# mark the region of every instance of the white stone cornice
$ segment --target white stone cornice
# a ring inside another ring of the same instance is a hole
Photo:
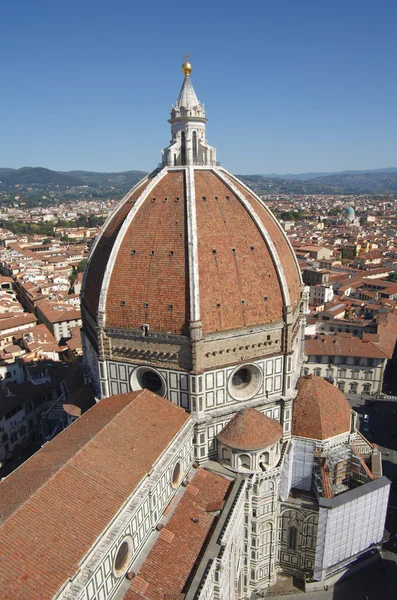
[[[96,238],[92,246],[89,254],[87,259],[87,263],[86,267],[84,271],[81,290],[81,299],[84,299],[84,294],[88,269],[92,258],[102,236],[108,225],[116,214],[124,205],[130,198],[135,192],[140,187],[148,180],[149,174],[142,179],[130,190],[127,193],[123,198],[109,214],[104,223],[99,234]]]
[[[186,196],[187,218],[187,227],[188,241],[187,250],[188,254],[189,274],[190,308],[190,322],[200,322],[200,306],[199,283],[198,250],[197,222],[196,213],[195,179],[193,166],[185,167],[185,184]]]
[[[114,265],[118,255],[121,244],[128,229],[137,212],[140,208],[153,189],[168,172],[168,169],[165,167],[153,178],[151,182],[144,190],[131,209],[124,221],[121,227],[114,244],[106,266],[104,278],[102,283],[98,307],[98,315],[97,320],[98,326],[103,327],[106,325],[105,309],[106,307],[107,294]]]
[[[262,221],[249,201],[246,199],[237,186],[232,183],[233,176],[224,169],[213,169],[213,173],[231,190],[245,208],[255,223],[265,242],[268,248],[278,276],[285,306],[290,306],[291,304],[290,296],[288,286],[282,265],[276,249],[270,235],[269,234]]]

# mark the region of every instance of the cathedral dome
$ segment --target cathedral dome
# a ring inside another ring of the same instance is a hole
[[[349,432],[351,425],[351,410],[347,399],[340,390],[322,378],[309,375],[299,379],[297,384],[298,392],[293,404],[292,427],[292,435],[319,440],[325,440]]]
[[[283,321],[287,307],[296,308],[299,302],[301,287],[300,273],[292,250],[279,224],[260,199],[235,177],[220,167],[212,166],[182,166],[165,167],[142,180],[124,199],[109,218],[98,237],[89,259],[83,292],[83,305],[99,325],[113,328],[140,329],[147,323],[152,331],[188,336],[190,322],[201,322],[203,334]]]
[[[276,443],[281,439],[283,432],[282,426],[276,421],[266,416],[254,408],[248,408],[240,411],[232,418],[217,436],[218,442],[227,446],[232,449],[245,450],[259,450],[264,449]]]

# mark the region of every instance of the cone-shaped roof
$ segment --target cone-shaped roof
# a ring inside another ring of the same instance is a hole
[[[185,75],[181,90],[177,101],[178,105],[186,108],[193,107],[199,105],[199,102],[194,89],[189,75]]]
[[[266,416],[254,408],[247,408],[240,411],[236,414],[216,437],[222,443],[232,448],[242,450],[258,450],[270,446],[281,439],[283,431],[282,426],[276,421]]]

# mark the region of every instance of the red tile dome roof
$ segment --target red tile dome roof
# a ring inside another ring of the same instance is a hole
[[[319,440],[324,440],[350,431],[351,421],[351,410],[347,399],[339,389],[322,378],[309,375],[299,379],[297,384],[298,394],[293,403],[292,428],[292,435]]]
[[[247,408],[238,412],[229,422],[216,437],[218,441],[234,449],[243,450],[259,450],[267,447],[277,442],[282,438],[283,430],[279,422],[269,418],[254,408]]]
[[[190,322],[201,321],[203,334],[259,325],[283,320],[286,306],[296,307],[300,300],[301,286],[300,272],[292,249],[280,225],[259,198],[237,179],[220,167],[166,167],[143,180],[127,195],[106,222],[92,249],[83,283],[82,304],[99,325],[112,328],[137,329],[148,323],[151,331],[187,336]]]

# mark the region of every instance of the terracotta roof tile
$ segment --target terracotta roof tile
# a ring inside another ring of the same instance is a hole
[[[91,255],[87,271],[83,302],[95,319],[103,277],[107,269],[111,270],[105,310],[107,326],[136,329],[148,322],[150,330],[187,335],[190,321],[190,291],[188,249],[191,242],[188,238],[185,171],[181,169],[168,171],[158,182],[131,221],[120,244],[114,264],[109,265],[109,259],[118,234],[145,185],[135,191],[129,200],[125,201],[101,233],[98,244]],[[204,333],[234,329],[282,320],[284,304],[279,265],[273,258],[267,243],[249,212],[223,180],[212,169],[198,169],[194,172],[198,253],[200,317]],[[243,188],[242,184],[222,171],[222,176],[239,188],[249,205],[253,207],[276,248],[289,290],[292,305],[296,305],[300,297],[301,279],[294,255],[280,226],[271,214],[254,195]]]
[[[264,448],[272,445],[281,439],[283,431],[282,427],[279,422],[266,416],[254,408],[247,408],[238,412],[229,422],[216,437],[222,443],[232,448],[244,450],[254,450]]]
[[[116,212],[107,224],[100,234],[100,238],[97,246],[92,254],[89,258],[89,262],[87,266],[87,274],[84,293],[84,304],[93,317],[96,317],[102,281],[107,267],[107,263],[114,243],[125,218],[145,188],[151,181],[146,178],[139,183],[133,192],[128,194],[123,202],[121,202]]]
[[[146,474],[189,418],[184,410],[146,390],[112,397],[102,400],[45,446],[0,484],[0,511],[3,522],[0,528],[0,575],[2,600],[50,599],[67,579],[73,576],[78,569],[79,562]]]
[[[198,469],[191,482],[198,490],[198,495],[184,494],[175,509],[166,526],[167,536],[163,536],[163,529],[152,550],[139,570],[139,575],[133,581],[123,600],[164,600],[164,598],[179,598],[182,593],[186,591],[186,585],[205,545],[216,516],[207,510],[215,504],[219,506],[223,503],[231,485],[231,481],[219,475],[208,472],[206,478],[199,476],[202,469]],[[188,491],[191,484],[185,489]],[[170,533],[174,534],[171,540]]]
[[[297,386],[298,394],[293,403],[292,426],[292,435],[319,440],[324,440],[350,431],[351,411],[348,401],[340,390],[320,377],[308,376],[299,378]]]

